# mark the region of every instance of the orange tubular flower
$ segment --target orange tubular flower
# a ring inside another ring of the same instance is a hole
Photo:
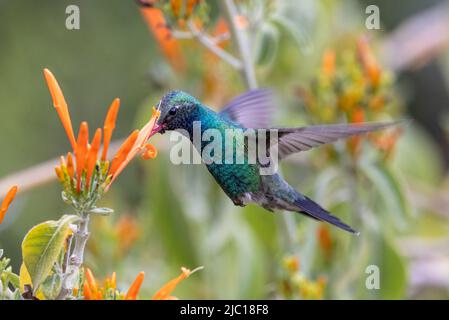
[[[106,162],[107,158],[107,154],[112,134],[115,128],[115,125],[120,105],[120,99],[116,98],[112,103],[107,114],[104,125],[103,132],[104,130],[104,135],[103,150],[101,160]]]
[[[88,148],[89,135],[87,122],[82,122],[80,128],[77,141],[75,154],[76,162],[77,184],[77,192],[81,191],[80,190],[81,184],[82,173],[85,167]]]
[[[153,114],[148,123],[143,127],[141,131],[137,130],[132,133],[118,151],[111,163],[107,159],[110,144],[120,106],[120,101],[117,97],[111,104],[105,119],[103,131],[98,128],[89,146],[89,130],[87,122],[81,122],[77,140],[74,136],[67,105],[61,90],[56,80],[50,71],[45,69],[44,74],[53,99],[54,105],[63,124],[73,148],[74,156],[69,152],[66,159],[62,158],[60,167],[54,170],[64,189],[64,194],[69,202],[80,201],[79,196],[82,195],[83,200],[91,200],[93,195],[97,190],[89,190],[90,185],[94,184],[94,178],[100,194],[108,191],[111,184],[131,160],[140,152],[146,150],[144,158],[148,159],[156,157],[157,151],[153,145],[145,145],[152,134],[156,133],[156,122],[160,114],[159,111],[153,110]],[[99,152],[101,147],[102,133],[103,135],[103,149],[100,160]],[[100,174],[95,174],[97,165],[100,170]],[[75,185],[75,193],[73,188]]]
[[[142,154],[142,158],[145,160],[152,159],[156,158],[157,154],[157,150],[154,145],[150,144],[146,144],[145,146],[145,150],[147,150]]]
[[[113,272],[111,278],[111,287],[115,289],[116,287],[116,272]]]
[[[327,49],[323,56],[322,63],[322,71],[325,76],[329,78],[333,77],[335,73],[335,67],[336,55],[334,50]]]
[[[380,83],[381,79],[382,71],[369,45],[368,41],[366,37],[360,37],[357,42],[357,47],[360,59],[365,69],[366,76],[367,76],[373,87],[378,87]]]
[[[8,192],[5,197],[0,207],[0,224],[2,224],[3,220],[8,209],[16,194],[18,190],[18,188],[17,186],[13,186]]]
[[[154,35],[162,51],[166,58],[175,70],[181,72],[185,69],[185,61],[181,53],[178,41],[172,37],[169,29],[167,28],[165,19],[163,13],[159,8],[149,7],[142,7],[141,10],[142,15],[148,26]]]
[[[47,69],[44,69],[44,75],[50,92],[52,97],[54,107],[55,107],[68,137],[73,149],[75,150],[76,146],[75,138],[72,126],[70,115],[68,109],[68,107],[61,89],[53,74]]]
[[[152,298],[152,300],[172,300],[173,298],[174,297],[170,296],[171,293],[181,281],[185,279],[197,271],[198,271],[204,268],[203,267],[199,267],[190,272],[190,270],[185,268],[181,268],[182,272],[178,277],[170,281],[161,288]]]
[[[145,276],[144,272],[140,272],[130,287],[125,297],[125,300],[135,300],[137,299],[137,295],[143,282]]]
[[[68,152],[67,157],[67,171],[69,175],[70,179],[73,179],[75,172],[74,164],[73,159],[72,153]]]
[[[55,172],[57,177],[60,182],[64,182],[64,178],[63,173],[60,167],[55,167]]]
[[[145,148],[146,141],[150,138],[156,125],[156,123],[160,115],[160,111],[153,108],[152,115],[148,123],[139,131],[137,130],[126,140],[122,146],[117,153],[113,160],[109,173],[112,177],[111,181],[105,190],[107,191],[116,178],[123,170],[134,157]],[[134,141],[132,145],[131,144],[132,140],[137,132],[137,134]],[[131,145],[131,147],[128,151],[128,147]],[[157,153],[155,155],[153,151],[154,158]]]
[[[98,154],[101,144],[101,129],[97,129],[97,130],[92,141],[91,147],[90,148],[88,152],[87,158],[86,171],[87,169],[86,180],[86,188],[88,188],[89,187],[91,178],[97,162]]]
[[[94,300],[94,297],[87,282],[86,281],[83,285],[83,291],[84,299],[87,300]]]
[[[116,173],[119,174],[118,170],[124,162],[135,144],[135,143],[138,138],[139,134],[139,130],[135,130],[125,141],[119,149],[116,154],[113,160],[112,161],[109,172],[109,175],[114,176],[112,177],[116,176]]]
[[[85,284],[87,283],[91,293],[92,293],[93,296],[96,296],[98,289],[97,284],[92,272],[89,268],[86,268],[85,271],[85,276],[86,280]]]
[[[331,253],[332,251],[332,241],[330,233],[329,227],[323,223],[321,223],[317,231],[317,235],[321,249],[322,249],[328,258]]]

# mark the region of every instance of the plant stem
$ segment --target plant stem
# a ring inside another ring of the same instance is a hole
[[[242,65],[241,61],[230,54],[216,45],[215,41],[211,38],[199,30],[195,25],[193,21],[189,20],[187,24],[189,28],[192,35],[202,44],[212,52],[238,70],[242,70]]]
[[[244,67],[241,70],[241,75],[245,82],[248,89],[254,89],[258,87],[255,73],[254,62],[252,58],[252,53],[250,49],[250,40],[247,34],[238,28],[236,24],[236,18],[238,15],[237,9],[233,0],[222,0],[223,9],[226,14],[226,18],[231,31],[232,36],[235,41],[237,50]],[[295,226],[295,222],[294,217],[284,212],[277,216],[277,223],[284,237],[284,246],[287,251],[291,253],[295,251],[295,245],[297,241],[296,230],[293,226]]]
[[[78,223],[78,227],[74,235],[74,248],[70,256],[68,265],[66,270],[64,274],[61,291],[57,298],[59,300],[63,300],[67,298],[72,292],[75,285],[78,281],[79,270],[84,260],[84,252],[89,235],[88,229],[89,217],[89,213],[82,212],[80,215],[80,219]]]
[[[227,20],[230,27],[231,33],[238,52],[243,65],[241,71],[242,75],[246,82],[246,84],[249,89],[253,89],[257,88],[257,81],[255,76],[255,72],[253,62],[252,54],[250,48],[250,44],[247,33],[241,31],[236,23],[236,18],[238,15],[237,9],[233,0],[222,0],[223,8],[226,15]]]

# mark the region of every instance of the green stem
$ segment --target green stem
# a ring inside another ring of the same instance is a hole
[[[236,48],[239,53],[242,64],[241,74],[245,81],[248,88],[253,89],[257,88],[257,82],[255,74],[254,65],[252,55],[250,48],[250,42],[246,33],[239,29],[235,21],[235,20],[238,15],[237,9],[233,0],[222,0],[223,7],[231,32]]]
[[[247,33],[239,29],[235,19],[238,15],[237,9],[233,0],[222,0],[222,4],[231,32],[233,38],[242,63],[241,74],[248,89],[254,89],[258,87],[255,73],[254,62],[252,57],[252,53],[250,49],[250,41]],[[295,244],[297,241],[296,231],[294,227],[295,223],[294,217],[283,211],[277,218],[277,222],[284,238],[284,245],[288,252],[294,252],[295,248]]]

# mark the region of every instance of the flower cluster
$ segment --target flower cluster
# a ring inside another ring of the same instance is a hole
[[[368,121],[376,121],[388,118],[392,111],[399,105],[393,89],[393,77],[391,73],[381,68],[366,38],[360,36],[354,43],[352,39],[348,45],[337,54],[335,50],[327,49],[323,55],[320,73],[311,83],[307,89],[301,88],[298,92],[304,103],[306,109],[314,122],[321,123],[334,123],[341,122],[343,118],[349,122],[356,123]],[[369,139],[375,147],[384,152],[387,157],[392,153],[396,142],[401,134],[401,129],[397,129],[387,133],[383,133],[379,135],[370,135]],[[348,140],[348,148],[351,154],[356,158],[360,150],[360,145],[363,138],[359,136]]]
[[[108,152],[120,105],[120,99],[115,99],[112,103],[106,117],[103,128],[97,128],[91,142],[89,138],[89,128],[87,122],[82,122],[76,140],[73,130],[69,110],[61,89],[53,74],[48,69],[44,69],[44,75],[52,97],[53,103],[65,130],[72,147],[73,151],[68,153],[65,157],[61,157],[60,165],[55,168],[56,174],[63,187],[63,199],[78,210],[88,209],[92,208],[100,197],[108,190],[112,183],[134,157],[140,153],[144,159],[150,159],[156,157],[157,153],[155,147],[147,142],[153,131],[160,112],[154,108],[151,118],[141,130],[135,130],[123,143],[111,160],[108,160]],[[100,155],[100,150],[103,142],[103,147]]]
[[[324,295],[324,291],[326,286],[326,279],[323,277],[318,277],[316,281],[313,281],[307,278],[300,270],[300,266],[299,259],[294,256],[289,256],[284,258],[283,263],[284,270],[286,271],[286,275],[284,278],[282,291],[286,297],[293,298],[298,298],[312,300],[318,300],[323,299]]]
[[[117,289],[116,280],[116,274],[114,271],[112,275],[104,280],[102,285],[95,278],[92,272],[89,268],[85,268],[85,273],[82,294],[85,300],[137,300],[141,286],[144,280],[145,275],[144,272],[140,272],[125,294]],[[185,268],[181,268],[182,271],[180,275],[167,283],[153,295],[152,300],[173,300],[178,298],[171,295],[172,292],[180,282],[203,268],[199,267],[191,271],[191,270]]]

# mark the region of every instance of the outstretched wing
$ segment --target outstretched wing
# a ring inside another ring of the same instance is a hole
[[[278,145],[278,159],[280,160],[292,154],[299,152],[304,151],[326,144],[335,142],[335,141],[357,135],[363,134],[388,128],[399,124],[401,121],[396,122],[366,123],[343,124],[327,125],[320,125],[297,128],[281,128],[277,129],[278,134],[277,141],[272,138],[265,140],[270,142],[272,146],[277,143]]]
[[[239,96],[238,96],[231,101],[221,110],[220,115],[226,119],[230,120],[237,123],[246,128],[265,128],[270,126],[274,110],[274,98],[271,89],[254,89],[246,92]]]

